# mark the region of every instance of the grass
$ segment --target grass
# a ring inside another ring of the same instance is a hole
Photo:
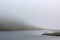
[[[55,36],[60,36],[60,32],[55,32],[57,33],[52,33],[42,34],[44,35]]]

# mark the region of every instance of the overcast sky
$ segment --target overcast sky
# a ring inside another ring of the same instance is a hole
[[[21,18],[22,19],[26,22],[37,27],[47,28],[52,29],[60,29],[60,0],[0,0],[0,19],[4,20],[2,19],[6,18],[10,20],[15,20],[16,18],[18,22]]]

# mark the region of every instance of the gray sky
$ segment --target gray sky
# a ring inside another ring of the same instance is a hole
[[[2,19],[6,18],[10,20],[15,20],[16,18],[18,22],[21,18],[22,19],[26,22],[35,26],[44,28],[55,29],[60,29],[60,1],[58,0],[0,0],[0,13],[1,11],[0,15],[0,19],[4,20]]]

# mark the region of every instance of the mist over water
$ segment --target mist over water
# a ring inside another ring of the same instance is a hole
[[[58,0],[0,0],[0,31],[1,29],[0,34],[0,40],[60,40],[60,37],[52,36],[45,36],[41,34],[47,32],[47,33],[50,32],[54,32],[50,30],[44,31],[46,30],[41,31],[40,29],[60,29],[60,1]],[[23,31],[15,31],[17,30],[25,30]],[[30,31],[24,31],[26,30],[32,30]],[[9,31],[11,30],[16,30],[14,31]],[[4,31],[5,30],[7,31]]]
[[[50,29],[60,29],[60,17],[59,19],[60,15],[60,10],[59,12],[60,8],[60,1],[58,0],[0,0],[0,21],[4,20],[5,22],[9,20],[12,22],[17,22],[19,25],[20,20],[22,20],[31,25],[33,25],[37,27],[40,27]]]

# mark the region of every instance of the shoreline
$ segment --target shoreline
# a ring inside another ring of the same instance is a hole
[[[60,32],[55,32],[57,33],[51,33],[41,34],[43,35],[54,36],[60,36]]]

